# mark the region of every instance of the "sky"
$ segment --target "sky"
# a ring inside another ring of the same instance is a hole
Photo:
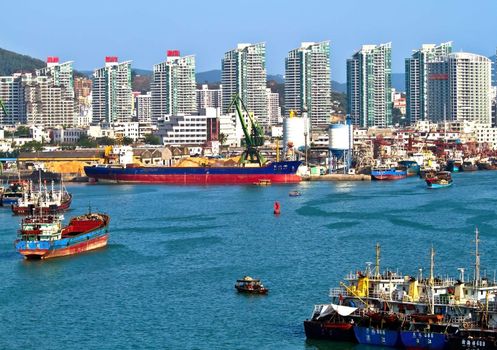
[[[9,50],[43,59],[49,56],[59,56],[61,61],[73,60],[77,70],[91,70],[103,66],[105,56],[118,56],[120,61],[131,60],[133,68],[152,69],[153,64],[163,62],[167,49],[179,49],[182,55],[196,55],[196,72],[219,69],[224,52],[236,47],[237,43],[266,42],[266,62],[268,74],[284,74],[284,59],[289,51],[300,46],[301,41],[318,41],[329,40],[331,44],[331,79],[341,82],[346,82],[346,60],[364,44],[376,44],[392,42],[392,73],[404,73],[404,59],[424,43],[437,43],[453,41],[453,50],[471,52],[487,56],[495,55],[497,43],[497,0],[416,0],[412,1],[368,0],[286,0],[211,0],[207,1],[167,0],[114,1],[96,0],[73,1],[69,0],[19,0],[3,2],[2,7],[2,30],[0,36],[0,47]]]

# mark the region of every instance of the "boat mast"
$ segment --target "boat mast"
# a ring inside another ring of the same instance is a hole
[[[430,290],[430,314],[434,315],[434,258],[435,252],[433,246],[431,247],[430,262],[430,276],[429,280]]]
[[[480,279],[480,264],[479,245],[479,232],[477,227],[476,226],[475,235],[475,287],[478,287]]]
[[[374,277],[379,278],[380,274],[380,258],[381,248],[379,243],[376,244],[376,249],[375,266],[375,272]]]

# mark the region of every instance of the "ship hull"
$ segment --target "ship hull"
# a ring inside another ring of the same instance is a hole
[[[310,320],[306,320],[304,323],[304,328],[307,339],[315,339],[328,340],[348,342],[355,342],[356,338],[355,339],[353,328],[350,323],[335,323],[314,321]]]
[[[381,180],[379,181],[387,180],[387,181],[403,179],[407,177],[407,172],[402,170],[388,170],[384,171],[378,170],[373,170],[371,174],[372,178],[375,180]]]
[[[41,210],[53,213],[55,213],[65,211],[69,209],[72,201],[72,196],[70,196],[67,200],[60,205],[55,207],[49,206],[51,207],[44,208]],[[12,205],[12,210],[15,215],[28,215],[32,214],[33,211],[36,206],[35,205],[25,206]]]
[[[401,331],[400,336],[402,343],[403,347],[410,350],[419,350],[423,349],[434,350],[442,350],[446,348],[447,342],[446,334],[433,332],[411,331]]]
[[[375,345],[380,346],[395,347],[400,345],[400,339],[398,330],[378,329],[370,327],[354,326],[354,332],[357,342],[361,344]]]
[[[150,183],[171,184],[194,185],[227,184],[252,184],[260,181],[269,180],[273,183],[297,183],[302,180],[296,173],[300,162],[296,161],[289,162],[276,162],[263,167],[200,167],[192,168],[170,167],[107,167],[103,166],[85,167],[84,169],[87,176],[98,181],[124,183]]]
[[[92,232],[80,235],[76,237],[66,238],[51,242],[45,241],[16,241],[16,250],[27,259],[47,259],[66,256],[73,255],[101,248],[106,247],[108,240],[108,234],[104,228]]]

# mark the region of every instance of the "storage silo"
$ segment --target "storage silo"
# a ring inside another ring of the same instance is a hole
[[[350,167],[353,144],[353,130],[351,124],[348,119],[346,124],[331,124],[328,129],[329,140],[330,172],[336,172],[342,166],[345,174]]]
[[[286,154],[291,153],[293,154],[295,150],[303,150],[306,145],[310,146],[309,119],[305,115],[302,117],[293,117],[293,116],[284,118],[283,123],[283,146]],[[307,143],[305,142],[307,137]]]

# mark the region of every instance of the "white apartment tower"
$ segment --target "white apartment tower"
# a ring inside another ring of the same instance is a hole
[[[324,41],[319,43],[311,42],[303,42],[300,47],[289,52],[288,56],[285,60],[285,114],[288,116],[292,110],[294,112],[300,116],[304,108],[307,109],[312,126],[326,126],[330,123],[331,103],[330,51],[330,41]]]
[[[138,122],[150,122],[151,120],[151,92],[147,92],[146,94],[141,94],[136,96],[135,99],[135,104],[136,114]]]
[[[249,112],[253,113],[256,118],[261,125],[269,125],[267,106],[266,86],[267,82],[265,51],[265,43],[259,43],[257,44],[238,44],[236,49],[226,52],[222,61],[222,100],[223,112],[228,113],[227,109],[231,102],[234,95],[238,94],[246,106]]]
[[[22,83],[22,76],[29,76],[30,79],[32,74],[24,74],[16,73],[11,76],[0,76],[0,99],[3,103],[7,114],[0,108],[0,125],[26,124],[26,115],[24,99],[24,91]]]
[[[117,57],[108,55],[105,59],[105,67],[94,70],[92,84],[92,97],[93,123],[108,122],[126,122],[131,121],[133,110],[133,99],[131,83],[131,61],[127,61],[119,63]]]
[[[219,86],[219,89],[210,89],[208,84],[203,84],[201,88],[196,90],[197,106],[199,111],[203,110],[207,108],[222,108],[222,85]]]
[[[351,59],[347,59],[347,87],[348,111],[353,123],[361,127],[369,127],[373,126],[382,127],[386,127],[392,124],[391,78],[391,43],[377,45],[363,45],[361,49],[354,54]]]
[[[188,56],[180,57],[180,52],[177,50],[168,50],[166,61],[153,66],[153,76],[151,86],[152,97],[151,98],[151,114],[153,123],[167,115],[189,114],[197,112],[195,70],[195,56]]]
[[[281,108],[279,104],[279,94],[277,93],[272,92],[270,88],[266,88],[267,96],[267,100],[268,104],[267,108],[268,112],[268,117],[269,125],[275,125],[279,123],[279,120],[281,116]]]
[[[439,122],[444,120],[451,121],[472,121],[481,124],[491,124],[491,60],[484,56],[463,52],[449,54],[443,61],[428,63],[428,116],[430,121]]]
[[[406,112],[408,120],[412,124],[419,120],[424,120],[428,119],[428,63],[444,60],[446,56],[450,54],[452,50],[452,42],[447,42],[439,45],[431,44],[425,44],[418,50],[414,51],[411,57],[405,60],[406,92]]]
[[[52,77],[54,84],[63,87],[64,92],[63,93],[64,98],[69,99],[74,99],[75,97],[74,88],[73,69],[72,65],[74,61],[68,61],[63,63],[59,63],[59,57],[47,57],[47,67],[37,70],[36,71],[36,76],[48,76]]]

